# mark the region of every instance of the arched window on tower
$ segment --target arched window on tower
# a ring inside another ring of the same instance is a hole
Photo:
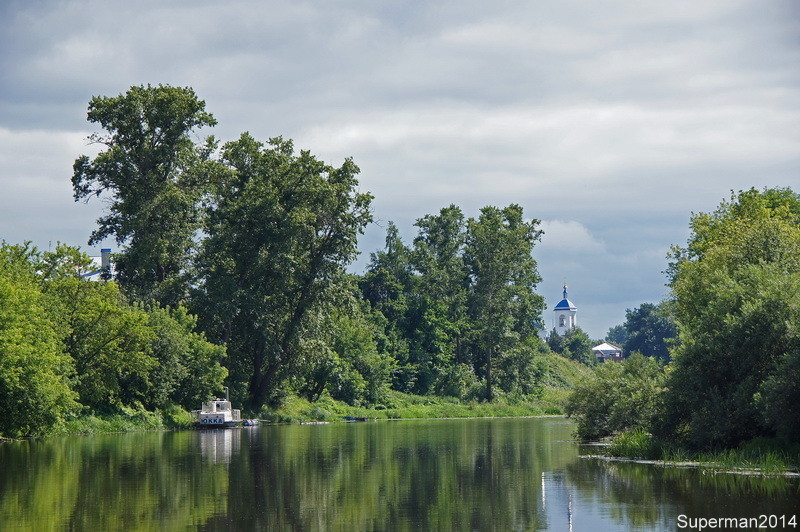
[[[559,327],[565,327],[566,325],[566,318],[564,314],[560,315]]]

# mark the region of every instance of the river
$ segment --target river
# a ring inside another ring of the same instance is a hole
[[[317,425],[263,425],[253,428],[76,436],[1,444],[0,449],[0,530],[453,530],[537,530],[580,531],[677,530],[691,518],[782,516],[786,524],[793,514],[800,520],[800,482],[793,479],[769,479],[578,459],[584,449],[572,441],[573,423],[562,418],[395,421]]]

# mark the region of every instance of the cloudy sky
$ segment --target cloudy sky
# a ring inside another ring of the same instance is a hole
[[[534,253],[544,279],[538,290],[553,308],[566,281],[581,325],[592,337],[603,338],[608,328],[623,321],[626,309],[665,298],[665,257],[670,245],[686,242],[690,213],[711,210],[733,190],[800,184],[800,5],[796,0],[675,0],[668,2],[634,0],[496,1],[217,1],[4,0],[0,7],[0,238],[13,243],[30,240],[42,248],[59,241],[85,247],[103,203],[73,203],[70,181],[72,161],[82,153],[93,154],[85,138],[96,129],[85,120],[88,100],[94,95],[116,96],[134,85],[159,83],[193,87],[220,124],[207,132],[227,141],[248,130],[259,140],[282,134],[334,165],[351,155],[361,168],[361,188],[373,192],[376,222],[363,237],[357,271],[362,271],[370,252],[382,246],[386,222],[394,220],[407,240],[414,238],[413,220],[454,202],[472,217],[484,205],[522,204],[528,217],[540,219],[546,234]]]

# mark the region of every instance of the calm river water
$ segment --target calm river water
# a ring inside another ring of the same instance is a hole
[[[263,426],[247,429],[121,434],[61,438],[0,445],[0,530],[442,530],[560,530],[591,531],[618,530],[678,530],[678,518],[717,517],[800,516],[800,484],[796,480],[755,478],[625,464],[612,464],[580,459],[581,449],[572,440],[573,423],[560,418],[522,419],[399,421],[321,425]]]

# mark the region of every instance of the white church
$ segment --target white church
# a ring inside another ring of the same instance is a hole
[[[567,331],[577,325],[576,316],[577,312],[577,308],[568,298],[567,286],[564,284],[563,291],[563,299],[557,304],[553,310],[554,314],[554,327],[557,333],[562,336],[566,335]]]
[[[563,299],[553,308],[554,316],[554,328],[557,334],[564,336],[572,328],[577,326],[577,308],[568,298],[567,285],[563,286]],[[592,348],[592,352],[597,358],[599,362],[604,362],[610,360],[620,362],[623,358],[623,351],[618,346],[605,342]]]

